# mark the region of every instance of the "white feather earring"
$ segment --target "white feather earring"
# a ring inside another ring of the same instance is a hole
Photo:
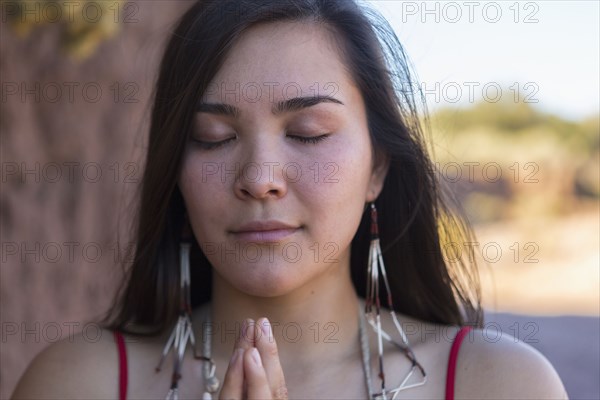
[[[183,375],[181,375],[183,360],[188,343],[191,343],[195,359],[203,360],[207,363],[204,369],[204,378],[206,387],[206,391],[203,395],[203,400],[210,400],[213,394],[218,391],[220,384],[218,379],[215,375],[215,365],[209,354],[198,355],[196,351],[196,340],[193,332],[191,315],[192,315],[190,288],[190,264],[189,260],[191,245],[190,240],[182,240],[180,244],[180,309],[178,319],[164,348],[159,362],[156,368],[156,372],[159,372],[166,357],[170,350],[173,349],[174,361],[171,384],[165,400],[178,400],[179,396],[179,381]],[[205,329],[208,324],[204,324]],[[206,336],[207,332],[202,332]],[[208,340],[205,336],[204,341]]]
[[[380,246],[377,211],[375,206],[372,202],[370,206],[371,222],[371,240],[368,260],[367,283],[367,292],[365,306],[365,313],[367,320],[377,334],[377,338],[379,365],[379,377],[381,381],[381,391],[375,394],[370,387],[369,392],[373,399],[382,399],[395,398],[400,391],[426,384],[426,372],[416,358],[410,346],[406,335],[399,322],[393,305],[392,296]],[[389,341],[402,351],[411,363],[411,367],[406,376],[398,387],[390,390],[386,389],[383,354],[383,339]],[[394,339],[381,328],[381,309],[379,289],[380,285],[379,277],[381,273],[386,292],[387,306],[402,342],[400,343]],[[409,384],[409,380],[415,372],[419,372],[422,378]]]

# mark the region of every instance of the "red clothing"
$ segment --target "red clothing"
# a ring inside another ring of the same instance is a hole
[[[117,344],[119,356],[119,400],[126,400],[127,396],[128,376],[127,362],[126,349],[123,337],[121,333],[117,331],[114,331],[115,340]]]
[[[456,368],[456,363],[461,343],[464,338],[469,332],[471,328],[470,326],[463,326],[455,337],[451,349],[449,358],[446,382],[446,400],[454,400],[454,384]],[[114,331],[115,340],[117,344],[119,356],[119,400],[126,400],[127,388],[128,382],[126,349],[123,337],[121,333],[117,331]]]
[[[451,348],[448,364],[447,374],[446,381],[446,392],[445,396],[446,400],[454,400],[454,388],[455,380],[456,364],[461,343],[464,338],[469,332],[472,328],[469,326],[463,326],[456,335]]]

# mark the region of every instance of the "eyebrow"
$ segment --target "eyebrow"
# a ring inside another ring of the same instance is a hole
[[[196,112],[203,112],[212,114],[237,117],[240,111],[239,108],[233,106],[228,104],[218,103],[200,103],[196,108]]]
[[[343,105],[345,104],[334,97],[328,96],[310,96],[306,97],[298,97],[283,101],[278,102],[271,110],[272,114],[276,115],[288,112],[296,111],[314,106],[321,103],[331,103]],[[240,109],[229,104],[219,103],[200,103],[196,108],[196,112],[202,112],[219,115],[238,117],[241,111]]]

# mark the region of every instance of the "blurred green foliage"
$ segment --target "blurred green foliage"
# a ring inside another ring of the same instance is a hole
[[[470,108],[457,110],[443,109],[431,116],[434,129],[443,130],[450,135],[460,135],[467,131],[479,128],[488,129],[499,132],[508,137],[526,136],[533,131],[543,131],[567,146],[574,151],[581,151],[587,153],[592,152],[600,147],[600,133],[599,129],[600,115],[593,116],[581,121],[576,122],[563,119],[555,115],[544,113],[533,108],[529,103],[508,101],[493,103],[481,102]]]
[[[430,116],[433,150],[439,176],[455,193],[475,223],[529,215],[545,215],[575,211],[583,202],[596,204],[600,196],[600,114],[578,121],[572,121],[544,112],[528,103],[511,99],[495,103],[481,102],[467,108],[441,109]],[[456,164],[462,168],[460,179],[456,179]],[[501,175],[496,179],[497,166]],[[486,171],[485,166],[495,166]]]
[[[93,55],[100,44],[105,40],[112,37],[119,31],[120,23],[124,17],[123,0],[99,1],[84,0],[76,1],[24,0],[15,0],[4,5],[3,9],[8,21],[19,37],[24,38],[30,35],[34,28],[43,26],[47,29],[51,26],[60,30],[60,46],[72,59],[83,60]]]

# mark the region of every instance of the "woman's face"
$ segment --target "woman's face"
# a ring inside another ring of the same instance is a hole
[[[315,24],[283,22],[259,25],[246,32],[231,51],[203,97],[195,118],[193,131],[184,155],[179,184],[195,237],[216,272],[236,289],[252,295],[269,297],[283,295],[336,268],[348,268],[351,241],[358,227],[365,203],[375,200],[382,187],[386,168],[374,169],[365,108],[362,97],[348,74],[329,32]]]

